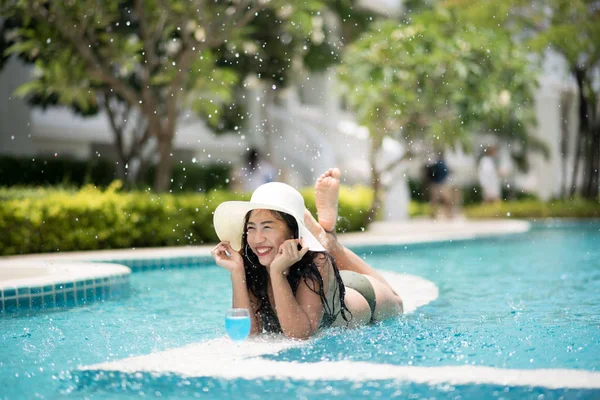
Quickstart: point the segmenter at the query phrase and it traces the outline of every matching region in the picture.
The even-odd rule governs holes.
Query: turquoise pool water
[[[349,360],[398,365],[429,366],[477,365],[513,369],[565,368],[592,371],[600,371],[600,222],[538,227],[526,234],[481,240],[405,246],[386,246],[356,249],[378,268],[418,275],[436,283],[441,294],[437,300],[414,313],[379,325],[353,331],[330,330],[302,347],[263,357],[280,361],[312,362]],[[312,399],[337,398],[477,398],[586,399],[600,398],[600,390],[550,389],[535,387],[480,385],[430,385],[389,381],[368,382],[280,380],[225,380],[216,378],[186,379],[171,375],[164,376],[86,373],[73,371],[76,367],[164,350],[225,335],[224,315],[230,304],[230,283],[226,272],[210,263],[193,268],[136,273],[131,277],[132,293],[129,298],[63,311],[33,315],[0,316],[0,399],[43,398],[136,398],[140,396],[168,398],[273,398],[292,397]]]

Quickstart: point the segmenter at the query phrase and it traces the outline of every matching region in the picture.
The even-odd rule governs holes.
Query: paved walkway
[[[449,220],[415,219],[404,222],[380,222],[372,223],[367,231],[344,234],[339,236],[340,241],[347,245],[376,244],[404,244],[475,238],[519,233],[526,232],[530,229],[530,222],[518,220],[484,220],[470,221],[462,219]]]
[[[408,221],[390,222],[379,222],[371,224],[366,232],[356,232],[338,235],[339,239],[343,244],[350,246],[382,244],[404,244],[445,241],[449,240],[468,239],[526,232],[531,228],[529,222],[518,220],[480,220],[474,221],[462,220],[442,221],[426,219],[417,219]],[[177,256],[190,256],[209,255],[214,244],[210,245],[111,250],[78,252],[66,252],[0,257],[0,264],[18,260],[49,261],[66,260],[70,261],[91,260],[103,260],[129,258],[151,258]]]

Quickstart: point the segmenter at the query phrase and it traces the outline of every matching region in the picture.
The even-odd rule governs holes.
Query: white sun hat
[[[231,247],[236,251],[241,250],[245,216],[248,212],[255,209],[263,209],[279,211],[289,214],[295,218],[299,229],[299,237],[303,238],[304,243],[311,251],[324,252],[324,248],[304,224],[304,216],[305,206],[303,197],[297,190],[286,184],[278,182],[272,182],[261,185],[253,193],[250,201],[229,201],[221,203],[215,210],[213,220],[215,231],[220,240],[230,242]]]

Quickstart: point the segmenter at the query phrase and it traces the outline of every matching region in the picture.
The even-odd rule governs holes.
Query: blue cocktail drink
[[[248,336],[250,332],[251,326],[251,320],[247,309],[232,309],[227,312],[226,318],[225,325],[228,336],[230,337],[232,341],[241,341],[245,340]]]

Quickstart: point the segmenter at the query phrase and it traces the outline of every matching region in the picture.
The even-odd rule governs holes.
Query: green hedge
[[[409,217],[429,217],[431,214],[431,208],[429,203],[420,202],[411,200],[408,207],[408,213]]]
[[[483,199],[481,187],[478,183],[466,186],[462,186],[459,188],[463,205],[468,206],[482,203]],[[427,203],[429,200],[429,190],[426,184],[419,180],[409,178],[408,183],[411,201],[419,203]],[[536,200],[538,199],[536,195],[531,193],[525,192],[521,190],[509,189],[503,184],[502,189],[501,198],[506,201],[523,200]]]
[[[524,199],[526,200],[509,201],[487,204],[483,203],[474,205],[466,205],[462,208],[462,212],[468,219],[509,218],[523,219],[546,218],[600,218],[600,202],[580,199],[544,202],[536,199]],[[409,205],[409,217],[430,217],[430,204],[416,201],[411,201]]]
[[[80,190],[50,189],[0,189],[0,255],[69,251],[190,245],[213,243],[217,240],[212,223],[212,212],[222,201],[248,199],[247,195],[215,190],[200,194],[156,194],[148,192],[135,192],[123,193],[118,190],[121,184],[117,181],[104,190],[87,185]],[[339,230],[344,231],[355,231],[366,227],[366,217],[371,198],[369,189],[343,187],[340,194],[340,217]],[[311,189],[305,189],[306,201],[309,208],[314,212],[314,197]]]
[[[600,202],[580,199],[572,200],[561,200],[545,202],[538,200],[528,200],[501,202],[490,204],[482,204],[464,208],[464,214],[469,218],[521,218],[525,219],[540,218],[600,218]]]
[[[59,186],[79,188],[87,184],[105,188],[117,178],[117,170],[114,162],[103,159],[91,159],[87,161],[61,157],[22,157],[0,156],[0,186]],[[214,189],[225,189],[229,186],[227,178],[230,174],[230,166],[219,164],[203,165],[192,163],[177,163],[173,168],[171,190],[175,192],[200,191],[208,191]],[[153,186],[155,167],[151,166],[144,175],[139,186],[144,188]]]
[[[103,187],[108,186],[117,176],[115,163],[100,159],[93,159],[86,161],[57,157],[22,157],[0,156],[0,186],[31,185],[66,185],[79,187],[87,183]]]
[[[172,172],[171,185],[172,192],[185,192],[210,191],[214,189],[224,190],[230,187],[229,180],[231,168],[232,167],[220,164],[203,165],[193,164],[182,164],[180,163],[175,165]],[[156,169],[153,165],[148,170],[144,177],[142,185],[149,188],[153,186],[155,170]]]

